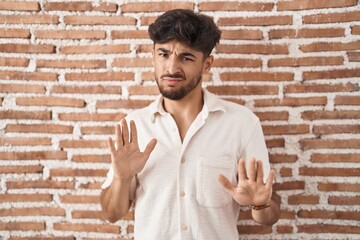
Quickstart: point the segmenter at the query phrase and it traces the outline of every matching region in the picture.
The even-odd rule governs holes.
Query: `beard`
[[[180,74],[165,74],[160,77],[161,80],[165,77],[176,78],[180,78],[184,81],[188,81],[185,85],[183,85],[179,87],[175,87],[173,88],[162,85],[158,78],[157,78],[155,74],[155,79],[158,86],[160,92],[162,96],[171,100],[179,100],[185,97],[186,96],[193,90],[198,86],[201,81],[202,77],[201,73],[189,80],[190,81],[186,80],[186,78],[184,75]]]

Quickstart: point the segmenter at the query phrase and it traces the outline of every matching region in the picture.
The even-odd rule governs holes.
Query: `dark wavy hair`
[[[185,44],[194,49],[203,53],[205,57],[209,56],[212,50],[219,41],[221,36],[221,32],[211,18],[205,15],[195,13],[191,10],[179,9],[174,9],[166,12],[157,18],[155,22],[150,25],[148,29],[149,36],[154,43],[164,43],[171,40],[176,40]]]

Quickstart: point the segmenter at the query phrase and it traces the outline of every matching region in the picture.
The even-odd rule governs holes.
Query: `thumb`
[[[228,178],[221,174],[217,176],[219,177],[217,178],[220,183],[231,196],[233,196],[235,192],[235,189],[233,185],[229,180]]]
[[[148,159],[148,157],[149,157],[151,153],[154,149],[157,143],[157,140],[156,139],[152,139],[147,145],[143,153],[144,153],[145,158]]]

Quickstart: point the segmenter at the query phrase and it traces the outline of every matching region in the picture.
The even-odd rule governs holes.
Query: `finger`
[[[152,139],[147,145],[143,153],[144,153],[144,154],[146,161],[149,157],[151,153],[154,149],[157,143],[157,140],[156,139]]]
[[[274,169],[271,169],[270,172],[268,179],[266,183],[266,188],[271,189],[274,181],[275,180],[275,176],[276,174]]]
[[[136,144],[138,143],[137,136],[137,131],[135,123],[132,119],[130,122],[130,142],[132,143],[136,143]]]
[[[219,175],[218,176],[218,180],[228,193],[232,196],[235,194],[235,188],[229,180],[229,179],[221,174]]]
[[[258,184],[264,184],[263,178],[264,176],[263,168],[263,164],[262,161],[257,161],[257,167],[256,180]]]
[[[122,136],[124,145],[128,143],[129,143],[129,132],[126,120],[124,119],[121,120],[122,132]]]
[[[115,125],[116,142],[116,148],[118,149],[123,146],[123,138],[122,140],[120,125],[118,124]]]
[[[109,136],[108,141],[108,146],[110,150],[112,155],[115,155],[116,150],[113,142],[111,138]]]
[[[249,163],[249,167],[247,172],[248,174],[248,178],[251,180],[255,181],[256,179],[256,168],[255,170],[256,164],[256,160],[253,158],[252,158]]]
[[[238,163],[238,176],[239,180],[246,180],[247,178],[245,164],[245,162],[243,158],[241,158]]]

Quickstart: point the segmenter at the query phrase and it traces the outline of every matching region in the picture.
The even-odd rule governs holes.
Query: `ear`
[[[213,64],[214,58],[212,55],[210,55],[205,59],[203,67],[203,73],[208,73],[210,70]]]

